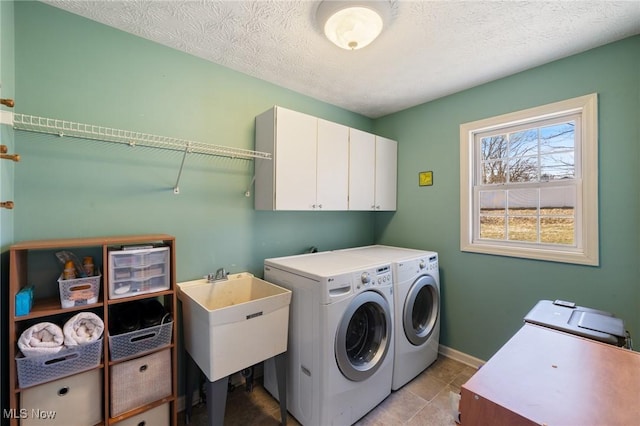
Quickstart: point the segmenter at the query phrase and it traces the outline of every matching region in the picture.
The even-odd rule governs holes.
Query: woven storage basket
[[[66,347],[57,353],[38,356],[25,357],[21,355],[16,358],[18,381],[21,388],[25,388],[88,370],[96,367],[101,363],[103,338],[100,339],[90,343],[76,346]]]
[[[172,385],[171,362],[170,348],[146,356],[117,364],[111,368],[111,418],[128,411],[171,395]]]
[[[164,346],[170,345],[171,341],[173,325],[173,321],[164,324],[114,336],[109,335],[110,359],[114,361],[145,353]]]

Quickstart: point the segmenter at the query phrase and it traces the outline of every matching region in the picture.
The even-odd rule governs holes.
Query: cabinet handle
[[[7,201],[5,202],[0,202],[0,208],[4,208],[9,209],[9,210],[14,208],[14,202],[12,201]]]
[[[2,98],[4,99],[0,99],[0,104],[4,105],[10,108],[13,108],[15,104],[14,100],[12,99],[8,99]]]
[[[320,204],[319,203],[318,208],[322,209],[322,204]]]

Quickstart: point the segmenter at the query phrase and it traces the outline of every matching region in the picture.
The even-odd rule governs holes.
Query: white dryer
[[[440,294],[438,254],[434,252],[379,245],[335,251],[391,263],[395,288],[394,296],[395,314],[394,344],[395,348],[392,390],[397,390],[417,376],[437,359],[439,346],[440,324]]]
[[[393,370],[393,283],[390,263],[331,252],[309,254],[269,259],[264,261],[264,279],[292,290],[287,357],[287,406],[291,414],[303,425],[351,425],[375,407],[390,394]],[[265,362],[264,387],[278,399],[274,362]]]

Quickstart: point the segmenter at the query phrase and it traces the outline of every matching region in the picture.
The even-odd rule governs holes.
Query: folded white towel
[[[101,318],[95,314],[90,312],[80,312],[66,322],[63,328],[64,338],[64,344],[67,346],[74,346],[93,342],[97,340],[102,336],[104,329],[104,324]]]
[[[43,322],[34,325],[23,332],[18,341],[18,346],[24,357],[52,354],[59,352],[63,348],[64,338],[62,329],[55,324],[48,322]]]

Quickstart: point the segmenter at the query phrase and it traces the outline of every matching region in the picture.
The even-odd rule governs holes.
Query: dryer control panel
[[[390,265],[385,265],[380,267],[371,269],[364,271],[360,274],[359,281],[357,278],[354,280],[356,285],[356,289],[360,289],[364,287],[375,286],[387,286],[392,285],[392,274]]]
[[[437,255],[434,255],[427,258],[421,259],[420,260],[419,265],[419,269],[429,271],[438,270],[438,259]]]

